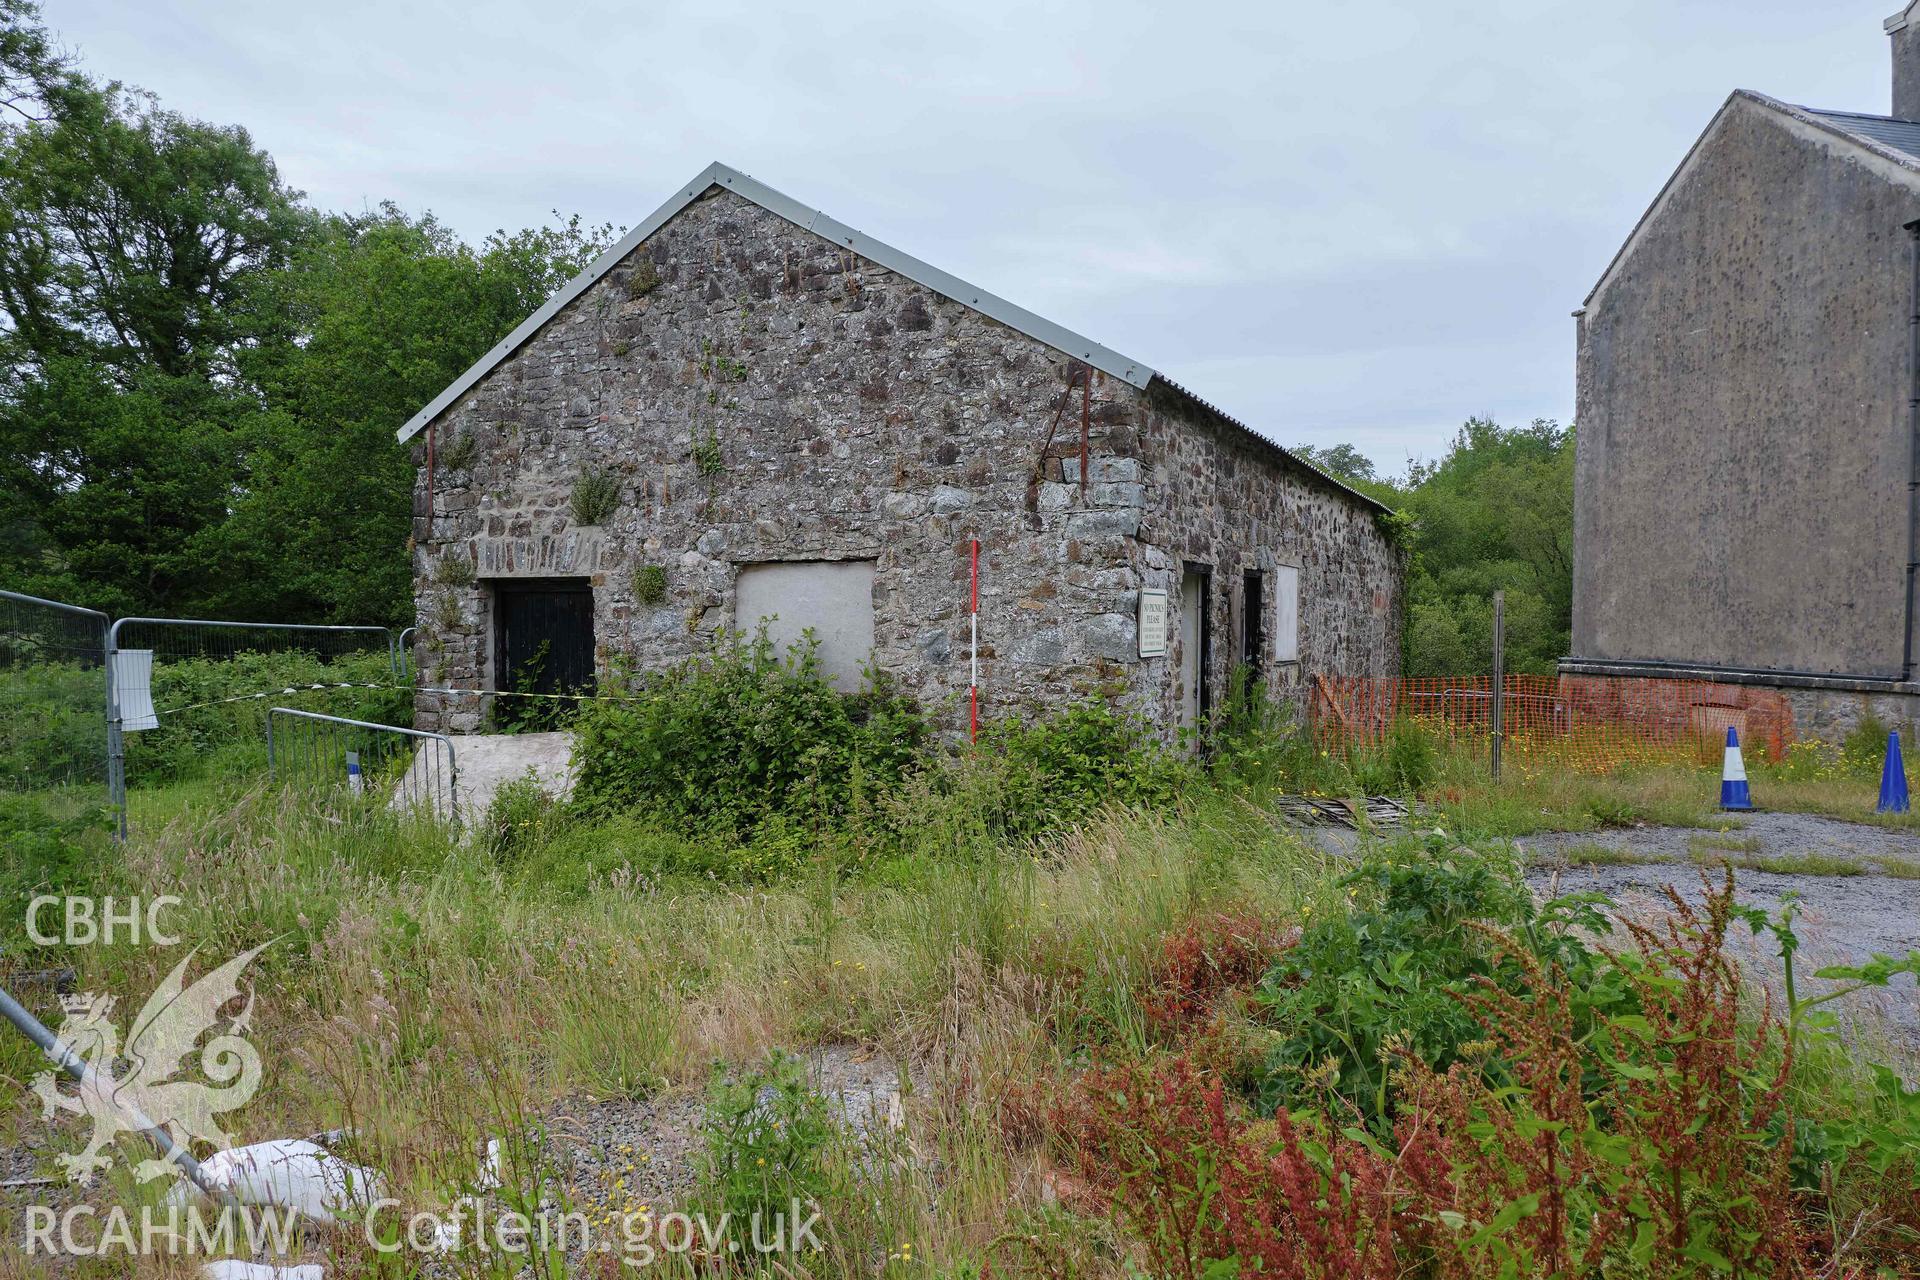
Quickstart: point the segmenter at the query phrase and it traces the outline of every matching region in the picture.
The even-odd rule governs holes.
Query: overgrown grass
[[[1413,794],[1447,816],[1454,829],[1477,837],[1518,836],[1540,831],[1585,831],[1639,824],[1718,828],[1729,820],[1718,808],[1720,778],[1718,766],[1627,765],[1607,774],[1576,771],[1509,753],[1499,782],[1492,780],[1483,744],[1442,739],[1434,743],[1432,772]],[[1779,764],[1748,756],[1748,768],[1755,804],[1763,810],[1803,813],[1899,829],[1920,828],[1920,813],[1875,814],[1881,768],[1878,758],[1846,753],[1817,743],[1794,747]],[[1816,758],[1831,761],[1815,769],[1806,763]],[[1920,794],[1920,774],[1913,778],[1914,793]]]
[[[1717,966],[1718,946],[1650,933],[1604,945],[1598,902],[1536,908],[1500,835],[1661,819],[1722,823],[1692,796],[1709,773],[1672,769],[1587,779],[1515,765],[1497,787],[1471,755],[1406,725],[1378,752],[1328,756],[1275,723],[1222,733],[1209,770],[1164,754],[1123,717],[1091,707],[1054,723],[997,728],[982,753],[916,751],[880,770],[908,710],[883,706],[877,731],[776,659],[646,691],[619,705],[592,802],[571,807],[511,786],[470,841],[367,799],[268,789],[251,778],[181,782],[116,851],[91,834],[17,823],[43,847],[81,852],[41,859],[40,887],[183,900],[167,924],[211,960],[268,943],[255,968],[254,1040],[269,1057],[266,1087],[230,1124],[246,1140],[346,1127],[407,1207],[442,1208],[470,1189],[484,1140],[506,1146],[505,1203],[574,1202],[547,1120],[562,1099],[705,1097],[712,1128],[688,1196],[737,1207],[802,1194],[826,1214],[825,1249],[796,1275],[1201,1275],[1299,1246],[1290,1234],[1255,1231],[1258,1203],[1284,1204],[1291,1231],[1345,1230],[1387,1170],[1419,1180],[1420,1207],[1374,1272],[1342,1268],[1339,1242],[1309,1245],[1326,1274],[1472,1274],[1481,1262],[1545,1276],[1540,1257],[1487,1241],[1531,1238],[1540,1183],[1513,1132],[1585,1134],[1568,1156],[1583,1208],[1699,1227],[1707,1247],[1749,1247],[1763,1218],[1822,1263],[1876,1265],[1920,1244],[1920,1213],[1908,1213],[1920,1144],[1920,1102],[1829,1041],[1815,1017],[1789,1034]],[[904,1127],[857,1139],[829,1122],[782,1051],[868,1045],[908,1071]],[[1358,869],[1279,825],[1266,802],[1275,790],[1393,791],[1424,801],[1435,820],[1388,844],[1365,838]],[[635,781],[621,742],[659,745],[718,724],[720,736],[789,744],[803,759],[722,760],[735,795],[699,796],[695,771]],[[73,965],[82,984],[136,1009],[179,956],[126,941],[70,949],[21,947],[8,938],[6,964]],[[1455,1138],[1400,1168],[1407,1108],[1429,1107]],[[1687,1107],[1711,1118],[1712,1157],[1663,1148]],[[1182,1204],[1249,1215],[1245,1235],[1179,1227]],[[39,1065],[16,1037],[0,1042],[0,1074],[24,1081]],[[405,1267],[338,1246],[345,1274],[399,1275]],[[1636,1208],[1669,1174],[1686,1182],[1675,1211]],[[1758,856],[1725,831],[1699,846],[1714,861]],[[449,1262],[457,1275],[513,1275],[467,1251]],[[1700,1217],[1722,1187],[1736,1212]],[[701,707],[719,684],[733,700],[707,716]],[[6,1124],[25,1134],[39,1119],[20,1110]]]
[[[711,1061],[753,1062],[775,1048],[851,1040],[875,1045],[931,1074],[928,1087],[991,1097],[994,1084],[1052,1075],[1086,1046],[1139,1044],[1144,1018],[1139,1003],[1157,937],[1195,914],[1235,907],[1289,915],[1334,898],[1322,858],[1250,807],[1222,801],[1160,817],[1098,817],[1039,852],[981,860],[926,859],[886,880],[844,876],[824,862],[762,887],[675,878],[652,880],[611,868],[585,892],[503,872],[485,848],[372,807],[321,814],[258,789],[217,810],[195,812],[137,841],[94,885],[101,892],[182,897],[169,927],[213,957],[272,942],[255,966],[261,992],[254,1037],[271,1055],[267,1085],[237,1126],[248,1140],[353,1125],[364,1150],[413,1198],[444,1201],[455,1170],[470,1169],[475,1144],[566,1093],[639,1094],[704,1084]],[[35,952],[36,965],[74,964],[82,985],[137,1004],[179,957],[170,951],[121,944]],[[969,1154],[985,1183],[1012,1195],[1018,1180],[999,1141]],[[965,1240],[972,1225],[939,1211],[914,1238],[920,1250],[942,1234]],[[16,1037],[0,1048],[0,1072],[21,1080],[37,1068]],[[945,1129],[929,1141],[963,1141]]]

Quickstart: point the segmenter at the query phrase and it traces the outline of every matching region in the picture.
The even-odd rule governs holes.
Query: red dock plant
[[[1632,946],[1579,952],[1579,982],[1559,962],[1565,948],[1479,921],[1462,921],[1489,949],[1490,972],[1451,992],[1482,1038],[1457,1043],[1444,1070],[1422,1059],[1410,1036],[1386,1036],[1394,1105],[1389,1127],[1354,1125],[1351,1106],[1331,1092],[1261,1120],[1224,1082],[1219,1017],[1196,1027],[1214,973],[1242,967],[1174,962],[1161,979],[1156,1025],[1194,1028],[1172,1048],[1084,1073],[1049,1105],[1042,1124],[1078,1175],[1140,1244],[1149,1274],[1166,1277],[1436,1278],[1653,1276],[1842,1277],[1896,1259],[1858,1233],[1843,1246],[1795,1176],[1796,1122],[1787,1102],[1795,1044],[1769,1002],[1743,1011],[1742,981],[1725,948],[1730,922],[1753,920],[1734,902],[1731,876],[1693,905],[1670,893],[1670,913],[1658,923],[1622,922]],[[1189,958],[1194,948],[1177,934],[1166,954]],[[1877,1221],[1899,1221],[1883,1203]]]

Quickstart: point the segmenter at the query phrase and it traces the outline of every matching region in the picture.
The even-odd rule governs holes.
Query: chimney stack
[[[1891,42],[1892,70],[1892,116],[1903,120],[1920,120],[1920,0],[1914,0],[1901,11],[1886,20],[1885,27]]]

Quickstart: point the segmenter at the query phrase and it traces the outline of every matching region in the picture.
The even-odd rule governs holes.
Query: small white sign
[[[1167,648],[1168,592],[1163,589],[1144,589],[1139,592],[1137,624],[1138,654],[1143,658],[1165,656]]]

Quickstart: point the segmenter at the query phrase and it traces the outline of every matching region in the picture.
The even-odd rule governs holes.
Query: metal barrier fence
[[[457,764],[452,740],[446,735],[282,707],[271,707],[266,718],[269,775],[277,785],[309,787],[383,803],[396,812],[411,812],[461,825]]]
[[[1778,690],[1703,681],[1632,677],[1508,675],[1501,684],[1501,742],[1506,753],[1590,771],[1608,771],[1623,764],[1664,762],[1709,763],[1719,759],[1728,727],[1736,728],[1746,749],[1776,760],[1793,737],[1792,707]],[[1490,677],[1424,678],[1315,676],[1309,697],[1309,716],[1317,740],[1323,748],[1375,747],[1386,741],[1398,723],[1408,722],[1450,738],[1487,740],[1493,732],[1493,685]]]
[[[135,617],[114,621],[106,639],[111,671],[107,707],[107,776],[112,801],[119,811],[121,836],[126,833],[129,770],[139,771],[143,758],[149,762],[149,780],[162,781],[184,747],[199,747],[203,738],[258,741],[267,699],[302,691],[374,686],[365,676],[376,673],[389,683],[396,681],[399,659],[393,631],[388,627],[233,622],[224,620]],[[376,671],[345,672],[341,665],[354,657],[365,659]],[[151,736],[130,748],[127,735],[143,732]]]
[[[0,790],[37,791],[70,787],[103,789],[108,779],[105,708],[109,617],[105,613],[0,589]]]
[[[91,787],[116,811],[119,835],[127,832],[129,772],[144,784],[205,775],[207,759],[227,751],[220,763],[256,769],[268,701],[296,695],[323,696],[325,709],[363,716],[404,718],[410,708],[410,670],[403,676],[402,639],[390,628],[140,617],[113,620],[104,612],[0,589],[0,791],[20,793]]]

